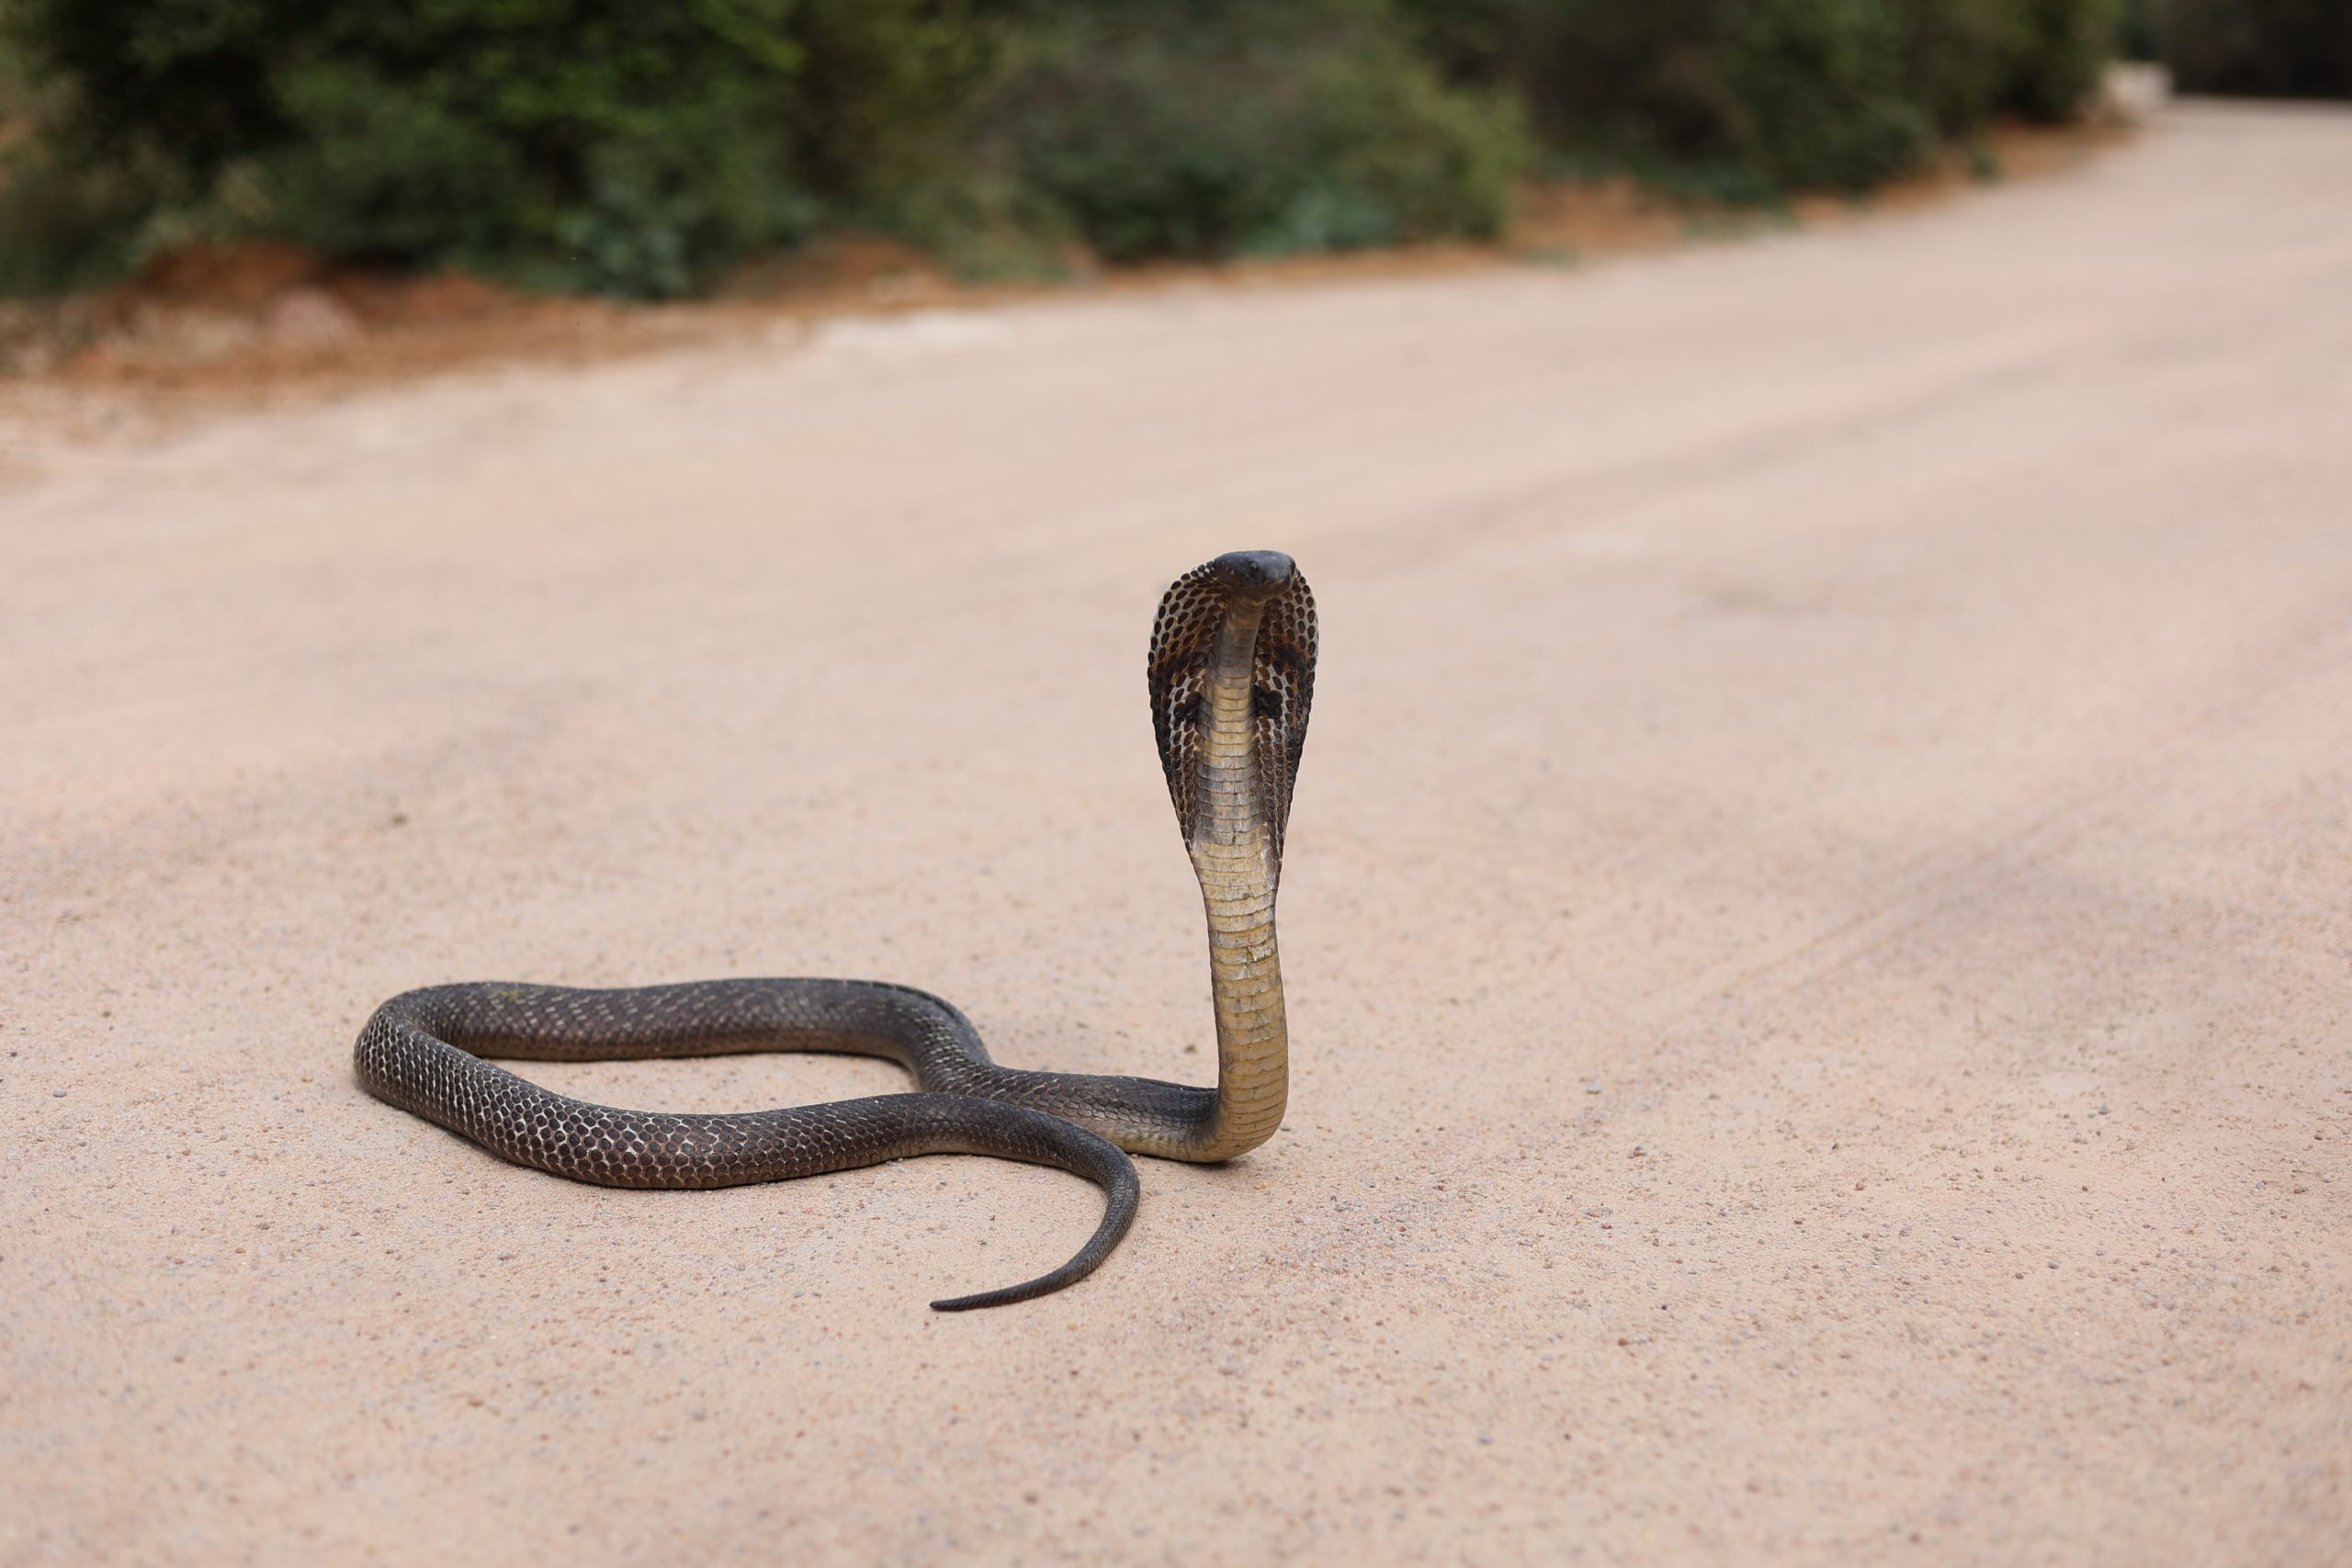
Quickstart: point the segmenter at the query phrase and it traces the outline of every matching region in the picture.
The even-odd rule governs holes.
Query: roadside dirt
[[[0,415],[44,410],[59,433],[169,423],[211,409],[296,402],[437,374],[503,365],[575,366],[689,344],[741,339],[843,315],[1001,306],[1073,293],[1116,297],[1176,288],[1309,287],[1333,281],[1430,276],[1503,265],[1571,265],[1800,227],[1829,228],[1948,201],[1993,182],[2035,178],[2072,166],[2128,137],[2120,122],[2060,128],[2006,125],[1987,135],[1981,166],[1956,150],[1931,169],[1859,201],[1811,196],[1781,211],[1727,209],[1660,196],[1624,180],[1529,185],[1521,192],[1511,234],[1498,245],[1446,244],[1199,265],[1157,265],[1081,274],[1064,283],[981,284],[956,281],[922,254],[879,236],[834,235],[784,263],[746,273],[713,301],[646,307],[600,299],[526,296],[462,276],[403,276],[333,266],[288,245],[175,252],[123,288],[60,304],[0,306]]]

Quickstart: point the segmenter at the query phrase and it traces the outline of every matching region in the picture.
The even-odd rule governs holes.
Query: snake
[[[1103,1215],[1088,1241],[1063,1265],[1023,1283],[932,1302],[942,1313],[1012,1304],[1063,1289],[1096,1270],[1131,1228],[1141,1199],[1133,1155],[1196,1163],[1222,1163],[1261,1145],[1280,1129],[1288,1099],[1288,1025],[1274,923],[1283,840],[1310,709],[1317,642],[1315,600],[1291,557],[1275,550],[1226,553],[1176,579],[1162,596],[1150,635],[1146,671],[1156,748],[1205,908],[1218,1071],[1214,1089],[1142,1077],[1022,1069],[997,1065],[965,1013],[933,993],[888,982],[824,978],[734,978],[615,989],[483,981],[428,986],[387,999],[364,1024],[354,1047],[355,1076],[368,1092],[514,1163],[579,1181],[622,1189],[696,1190],[797,1179],[933,1154],[980,1155],[1050,1167],[1080,1176],[1102,1190]],[[686,1114],[617,1109],[564,1096],[498,1066],[492,1058],[569,1062],[706,1056],[770,1051],[851,1054],[891,1060],[912,1075],[915,1091],[741,1113]]]

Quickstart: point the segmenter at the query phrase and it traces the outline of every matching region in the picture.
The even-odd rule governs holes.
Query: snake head
[[[1316,610],[1311,592],[1292,558],[1279,551],[1240,551],[1224,554],[1177,579],[1162,599],[1150,644],[1147,673],[1157,741],[1172,802],[1188,847],[1194,842],[1203,802],[1202,761],[1213,721],[1209,694],[1220,683],[1247,682],[1246,720],[1260,820],[1265,829],[1270,876],[1278,879],[1283,834],[1310,708],[1317,647]]]
[[[1231,551],[1205,564],[1191,576],[1204,574],[1236,600],[1262,602],[1276,595],[1298,579],[1294,558],[1281,551]]]

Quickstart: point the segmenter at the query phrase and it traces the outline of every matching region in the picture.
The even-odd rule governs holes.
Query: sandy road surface
[[[2352,115],[2189,108],[2086,170],[1905,219],[1623,265],[1242,297],[1209,294],[834,326],[806,341],[418,388],[140,442],[32,452],[0,502],[0,1562],[2322,1562],[2352,1541]],[[1033,1307],[944,1319],[922,1303],[1057,1261],[1092,1223],[1094,1191],[1060,1173],[956,1158],[716,1194],[610,1194],[506,1167],[356,1089],[347,1043],[376,999],[444,977],[621,983],[763,972],[891,976],[956,998],[1011,1062],[1200,1077],[1209,1027],[1199,908],[1152,759],[1139,665],[1158,589],[1210,553],[1289,547],[1322,598],[1326,656],[1283,893],[1298,1071],[1283,1135],[1229,1169],[1147,1164],[1145,1216],[1102,1275]],[[534,1073],[616,1103],[737,1109],[893,1088],[883,1065],[783,1058]]]

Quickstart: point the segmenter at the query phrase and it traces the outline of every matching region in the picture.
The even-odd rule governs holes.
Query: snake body
[[[1283,840],[1311,701],[1317,639],[1313,596],[1289,557],[1274,552],[1234,552],[1185,573],[1164,594],[1154,626],[1146,670],[1155,735],[1173,806],[1204,897],[1219,1055],[1215,1089],[1143,1078],[1001,1067],[961,1011],[931,993],[888,983],[834,979],[729,979],[611,990],[503,983],[449,984],[406,992],[378,1008],[355,1044],[355,1072],[368,1091],[514,1162],[582,1181],[632,1189],[698,1189],[799,1178],[932,1153],[979,1154],[1057,1167],[1096,1182],[1106,1195],[1103,1220],[1081,1249],[1060,1268],[1023,1283],[932,1303],[947,1312],[1030,1300],[1083,1279],[1111,1253],[1135,1219],[1140,1188],[1129,1152],[1193,1162],[1225,1161],[1261,1144],[1280,1127],[1287,1091],[1287,1029],[1273,919]],[[858,1054],[891,1060],[910,1071],[919,1091],[740,1114],[674,1114],[603,1107],[552,1092],[484,1059],[593,1060],[707,1055],[776,1050]]]

